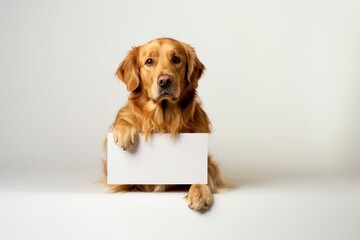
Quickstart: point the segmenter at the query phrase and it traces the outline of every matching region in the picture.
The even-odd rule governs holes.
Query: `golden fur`
[[[124,82],[130,92],[127,104],[120,109],[112,126],[112,130],[115,142],[125,150],[130,149],[137,139],[139,132],[147,137],[153,133],[169,133],[174,136],[179,133],[210,133],[210,121],[202,108],[196,92],[198,81],[202,75],[205,68],[198,58],[193,48],[187,44],[168,38],[160,38],[132,49],[121,63],[116,72],[117,77]],[[218,167],[209,155],[208,160],[208,185],[195,184],[190,186],[189,192],[186,198],[191,209],[198,210],[204,210],[210,208],[212,201],[212,194],[221,188],[227,187]],[[142,191],[150,192],[154,191],[161,192],[180,188],[176,185],[109,185],[111,192]],[[164,83],[162,79],[166,80],[171,85],[164,90],[159,86]],[[106,175],[106,161],[104,161],[104,169]]]

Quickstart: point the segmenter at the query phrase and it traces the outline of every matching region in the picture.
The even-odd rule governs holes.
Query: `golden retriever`
[[[138,137],[138,133],[144,134],[146,138],[153,133],[169,133],[174,136],[179,133],[210,133],[210,122],[202,107],[196,91],[198,85],[198,81],[204,72],[205,68],[198,58],[193,48],[187,44],[170,38],[159,38],[132,49],[121,63],[116,72],[117,77],[125,83],[130,94],[126,105],[120,109],[112,126],[114,139],[117,145],[125,150],[131,149]],[[223,178],[218,167],[209,155],[208,160],[208,184],[194,184],[190,186],[186,199],[190,208],[199,211],[208,209],[212,204],[212,194],[221,188],[229,186]],[[108,185],[112,192],[143,191],[150,192],[160,192],[177,189],[181,186],[174,185]],[[106,161],[104,161],[104,167],[106,175]]]

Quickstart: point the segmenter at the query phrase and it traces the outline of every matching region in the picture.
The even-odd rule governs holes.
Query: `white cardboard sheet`
[[[124,151],[122,148],[115,144],[112,133],[108,133],[107,141],[108,161],[108,165],[107,169],[108,173],[108,184],[205,184],[207,183],[208,134],[198,133],[187,133],[179,134],[175,139],[171,138],[169,134],[152,134],[149,138],[147,143],[143,135],[139,136],[137,144],[130,150]]]

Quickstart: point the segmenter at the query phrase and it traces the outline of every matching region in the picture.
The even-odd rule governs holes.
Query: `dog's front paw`
[[[190,187],[188,195],[186,197],[188,204],[189,208],[190,208],[197,211],[204,211],[209,209],[213,201],[213,200],[210,188],[206,185],[199,184],[195,184]]]
[[[127,150],[131,148],[135,143],[136,142],[138,137],[138,133],[135,127],[131,126],[121,126],[117,125],[116,127],[115,125],[112,131],[115,143],[119,146],[125,150]]]

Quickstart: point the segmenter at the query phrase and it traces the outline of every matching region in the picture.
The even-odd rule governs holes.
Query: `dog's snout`
[[[170,76],[168,75],[160,75],[157,80],[157,82],[158,86],[162,88],[162,89],[166,89],[170,87],[172,83],[172,80]]]

